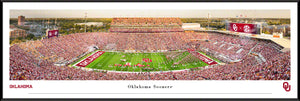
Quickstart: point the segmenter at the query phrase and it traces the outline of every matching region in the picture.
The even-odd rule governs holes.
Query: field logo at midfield
[[[148,58],[144,58],[143,61],[146,62],[152,62],[152,60]]]
[[[135,65],[134,66],[142,67],[146,66],[139,63],[138,63]],[[150,66],[149,64],[148,66]]]
[[[81,67],[85,67],[99,57],[106,52],[103,51],[98,51],[88,57],[77,64],[75,65]]]

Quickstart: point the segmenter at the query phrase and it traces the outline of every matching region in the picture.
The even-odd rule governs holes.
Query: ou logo
[[[283,85],[284,90],[287,92],[289,92],[291,89],[291,84],[290,86],[288,82],[284,82]]]
[[[52,34],[53,33],[49,32],[49,36],[52,36]]]
[[[244,32],[250,32],[250,27],[247,25],[245,25],[244,28]]]
[[[233,24],[233,30],[236,31],[237,31],[238,27],[237,28],[236,24]]]
[[[55,31],[55,35],[57,35],[57,33],[59,32]]]

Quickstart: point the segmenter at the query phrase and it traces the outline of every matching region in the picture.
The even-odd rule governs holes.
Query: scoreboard
[[[259,29],[258,24],[253,24],[239,23],[229,23],[229,29],[230,31],[239,32],[253,34],[259,34]]]
[[[47,37],[50,38],[56,36],[58,37],[59,33],[59,30],[48,30],[47,33]]]

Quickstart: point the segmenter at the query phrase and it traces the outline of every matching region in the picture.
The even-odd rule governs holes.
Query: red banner
[[[48,33],[48,38],[52,37],[60,35],[59,34],[59,30],[49,30]]]
[[[258,26],[256,24],[252,24],[238,23],[230,23],[230,31],[239,32],[246,33],[257,34],[257,30],[256,26]]]
[[[97,58],[101,56],[101,55],[105,53],[104,51],[97,51],[97,52],[93,54],[87,58],[83,60],[77,64],[76,65],[76,66],[85,67],[92,62]]]

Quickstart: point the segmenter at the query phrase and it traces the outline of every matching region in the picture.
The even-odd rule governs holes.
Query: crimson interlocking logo
[[[233,27],[234,31],[237,31],[238,28],[236,24],[233,24]]]
[[[284,90],[287,92],[289,92],[291,89],[291,84],[290,86],[288,82],[284,82],[283,85]]]

